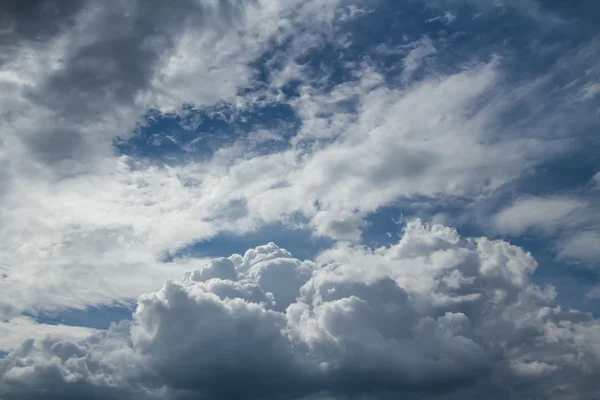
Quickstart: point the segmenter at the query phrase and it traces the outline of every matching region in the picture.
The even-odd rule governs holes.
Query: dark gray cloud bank
[[[159,291],[141,296],[132,321],[124,321],[81,342],[56,339],[30,340],[0,361],[0,397],[4,399],[148,399],[157,398],[180,399],[382,398],[435,399],[589,399],[598,393],[600,324],[589,314],[549,307],[556,292],[550,287],[539,288],[528,281],[537,266],[530,254],[503,241],[462,238],[452,229],[437,225],[425,225],[417,220],[408,224],[401,240],[394,246],[373,251],[359,246],[340,245],[322,254],[317,262],[301,261],[272,243],[248,250],[245,254],[216,259],[178,280],[167,282]]]

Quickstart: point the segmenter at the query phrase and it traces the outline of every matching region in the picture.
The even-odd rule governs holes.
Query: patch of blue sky
[[[367,215],[365,219],[366,223],[362,230],[361,241],[364,245],[373,248],[395,244],[401,237],[406,222],[418,218],[424,221],[432,221],[453,226],[460,226],[462,235],[471,236],[479,226],[464,218],[464,211],[473,202],[467,199],[457,198],[431,198],[422,196],[398,200],[392,204],[382,207]]]
[[[560,0],[537,0],[536,3],[544,11],[555,13],[565,19],[570,20],[576,20],[580,23],[584,23],[588,27],[592,26],[600,22],[600,5],[597,1],[581,0],[572,0],[568,1]]]
[[[52,325],[59,325],[74,326],[101,329],[107,329],[111,323],[123,320],[131,320],[135,305],[133,304],[115,304],[117,305],[106,306],[90,307],[83,309],[66,309],[55,311],[51,313],[31,314],[23,314],[32,318],[40,323]]]
[[[291,228],[282,224],[272,224],[261,227],[254,232],[242,235],[230,233],[222,233],[208,240],[195,242],[171,254],[165,256],[164,261],[169,262],[176,258],[197,257],[220,257],[238,253],[243,255],[246,250],[271,242],[289,251],[293,257],[300,259],[313,259],[315,255],[332,246],[334,241],[328,238],[314,236],[310,229],[300,228]]]
[[[390,246],[398,242],[401,236],[403,227],[403,208],[391,206],[379,208],[376,212],[369,214],[365,219],[366,223],[362,230],[361,237],[361,242],[365,245],[373,249],[383,246]]]
[[[595,174],[600,168],[600,159],[594,148],[590,147],[573,154],[569,154],[565,156],[549,161],[538,166],[527,175],[503,189],[512,197],[525,194],[538,196],[568,194],[576,194],[582,192],[586,187]]]
[[[557,289],[556,303],[565,309],[578,309],[582,311],[592,312],[596,317],[600,316],[600,309],[597,303],[588,301],[585,295],[592,288],[600,283],[600,274],[594,270],[556,259],[552,242],[546,238],[533,234],[525,234],[520,236],[507,238],[499,237],[508,241],[512,244],[521,247],[530,252],[539,265],[532,277],[532,282],[540,286],[551,285]]]
[[[245,110],[240,110],[231,105],[222,104],[204,109],[199,109],[189,106],[184,107],[179,114],[164,114],[154,110],[149,110],[131,137],[124,139],[117,137],[113,143],[120,154],[166,163],[175,164],[209,159],[216,150],[229,146],[240,139],[254,142],[254,151],[259,154],[281,151],[287,146],[289,138],[294,136],[300,125],[300,121],[290,106],[284,103],[262,105]],[[254,140],[253,134],[273,130],[278,133],[272,138],[262,137],[258,140]]]
[[[436,50],[413,71],[411,81],[417,81],[429,74],[428,64],[442,72],[453,72],[463,68],[466,62],[487,62],[495,55],[517,53],[513,60],[537,72],[548,65],[548,60],[540,60],[539,65],[535,64],[535,55],[526,46],[534,32],[538,35],[538,29],[530,18],[512,9],[493,8],[481,14],[477,6],[465,4],[455,8],[452,14],[447,14],[441,9],[426,6],[425,1],[399,2],[390,0],[377,2],[377,6],[341,25],[337,34],[349,40],[343,40],[344,46],[325,45],[299,57],[298,61],[309,68],[317,77],[325,72],[330,72],[328,82],[330,86],[356,79],[354,63],[360,62],[367,58],[382,70],[391,83],[396,83],[397,79],[407,67],[403,62],[407,54],[425,37],[429,38]]]

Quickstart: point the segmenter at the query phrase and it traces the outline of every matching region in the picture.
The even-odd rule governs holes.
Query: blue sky
[[[0,109],[10,110],[0,115],[0,337],[0,355],[0,397],[33,396],[26,385],[54,393],[89,394],[89,385],[112,399],[122,396],[181,398],[199,393],[217,398],[239,395],[207,384],[223,378],[214,371],[240,372],[209,351],[211,343],[229,347],[243,321],[254,321],[247,340],[260,348],[266,339],[251,332],[267,332],[280,350],[265,349],[268,367],[240,348],[239,364],[255,365],[261,397],[320,398],[410,396],[417,398],[508,398],[590,398],[598,364],[600,281],[600,6],[593,1],[507,0],[387,0],[183,1],[172,8],[136,1],[105,4],[84,0],[67,5],[59,2],[7,8],[6,58],[0,59]],[[61,376],[74,373],[68,357],[51,351],[44,340],[78,341],[83,360],[102,360],[117,372],[111,385],[88,370],[74,387],[65,380],[48,387],[35,373],[25,380],[3,381],[2,375],[20,374],[19,357],[33,364],[58,357]],[[379,356],[365,343],[376,338],[418,350],[403,358],[373,363],[364,376],[391,376],[404,384],[381,381],[376,388],[361,380],[346,393],[335,384],[354,375],[356,360]],[[284,348],[298,345],[297,353],[323,363],[296,380],[291,378],[303,362],[287,364]],[[167,336],[179,336],[189,352],[207,358],[207,365],[186,364]],[[222,311],[204,332],[190,321],[215,311],[199,299],[218,299]],[[132,358],[116,367],[112,340],[123,340]],[[140,375],[126,369],[148,356],[163,363]],[[172,363],[205,372],[195,376],[182,372],[172,376],[159,367]],[[334,349],[325,337],[356,344],[365,353]],[[353,299],[375,311],[393,303],[399,315],[367,314]],[[494,330],[513,338],[498,351]],[[426,332],[438,332],[420,343],[405,344]],[[466,373],[442,379],[441,374],[459,368]],[[148,376],[157,376],[158,387],[146,387]],[[551,347],[562,340],[574,343],[572,348]],[[395,325],[396,318],[410,328],[410,335]],[[270,379],[289,383],[289,394]],[[315,393],[301,389],[309,382],[319,388]],[[427,377],[416,383],[407,371]],[[448,362],[431,367],[430,357]],[[268,316],[254,320],[258,307]],[[20,345],[29,336],[39,342]]]

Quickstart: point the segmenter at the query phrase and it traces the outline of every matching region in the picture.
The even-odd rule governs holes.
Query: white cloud
[[[591,181],[592,185],[594,189],[600,189],[600,172],[599,172],[595,174]]]
[[[593,231],[585,231],[573,234],[557,245],[559,249],[558,256],[559,258],[580,260],[592,266],[598,265],[600,258],[600,233]]]
[[[421,398],[531,397],[585,399],[593,393],[600,363],[598,321],[589,314],[547,307],[554,295],[552,288],[541,289],[528,282],[536,264],[529,254],[505,242],[462,238],[452,228],[412,221],[397,244],[375,250],[342,244],[322,255],[316,263],[301,262],[271,243],[228,258],[217,259],[175,281],[168,281],[159,291],[141,296],[132,322],[123,322],[82,341],[49,339],[27,342],[0,361],[0,394],[5,398],[52,398],[58,396],[128,398],[229,398],[234,397],[255,398],[323,396],[359,398],[363,396]],[[281,298],[290,305],[281,309]]]
[[[430,56],[431,54],[435,54],[436,50],[434,45],[432,41],[428,37],[424,37],[423,39],[418,42],[416,47],[409,52],[404,59],[404,68],[402,72],[401,78],[404,83],[408,83],[411,78],[416,71],[421,67],[426,57]]]
[[[8,351],[20,347],[24,340],[30,338],[38,340],[43,340],[48,337],[59,338],[62,340],[84,340],[92,334],[96,332],[96,329],[58,324],[57,325],[40,323],[35,321],[32,317],[19,316],[6,321],[0,322],[0,351]]]
[[[581,90],[581,97],[579,97],[583,100],[589,100],[595,98],[599,93],[600,95],[600,84],[596,83],[587,83]]]
[[[529,167],[560,151],[556,142],[510,136],[500,142],[491,138],[504,134],[497,127],[497,120],[511,101],[499,97],[478,112],[471,112],[485,96],[489,96],[501,86],[500,61],[478,65],[455,74],[432,77],[403,89],[388,86],[379,72],[371,66],[364,65],[358,81],[342,83],[324,95],[313,87],[306,87],[293,105],[305,122],[295,141],[300,154],[294,163],[280,157],[278,161],[289,173],[276,170],[266,174],[256,167],[257,163],[272,165],[276,159],[252,160],[253,168],[246,160],[233,167],[257,172],[243,182],[235,182],[248,193],[243,184],[276,175],[285,184],[262,192],[256,197],[248,196],[248,208],[268,220],[276,219],[281,214],[299,211],[312,219],[317,231],[336,237],[341,237],[331,227],[331,221],[351,215],[358,217],[401,198],[443,196],[473,198],[488,195],[506,183],[521,176]],[[357,113],[345,111],[342,104],[355,101]],[[356,223],[354,231],[346,233],[345,238],[358,237],[360,224]],[[313,150],[306,155],[304,141]],[[522,88],[523,95],[532,88]],[[316,199],[318,206],[312,207]]]
[[[519,236],[528,231],[533,234],[542,234],[543,240],[551,241],[553,250],[558,260],[572,262],[595,268],[598,264],[600,237],[600,211],[598,207],[598,197],[594,186],[595,176],[584,188],[573,195],[552,196],[548,197],[523,196],[496,213],[486,218],[490,220],[481,224],[491,226],[492,231],[513,236]]]
[[[496,214],[493,218],[492,223],[494,227],[498,232],[505,233],[512,235],[520,235],[528,229],[533,228],[541,229],[547,231],[553,231],[561,228],[564,224],[564,220],[569,217],[572,213],[585,207],[586,203],[580,199],[567,197],[553,197],[549,198],[539,197],[524,197],[519,199]]]
[[[585,296],[588,300],[600,300],[600,286],[595,286],[586,293]]]

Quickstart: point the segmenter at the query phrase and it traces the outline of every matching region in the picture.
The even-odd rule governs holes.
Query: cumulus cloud
[[[124,321],[81,341],[52,338],[28,341],[1,360],[0,395],[4,398],[177,398],[304,398],[312,396],[328,398],[381,398],[394,397],[443,399],[474,398],[589,398],[594,395],[600,358],[598,321],[588,314],[551,306],[555,293],[552,287],[540,288],[529,282],[537,264],[530,254],[506,242],[477,238],[461,238],[454,229],[438,225],[427,225],[417,220],[408,223],[398,243],[374,250],[346,243],[322,254],[315,262],[300,261],[273,243],[224,258],[216,259],[174,281],[169,281],[158,291],[140,296],[132,322]]]

